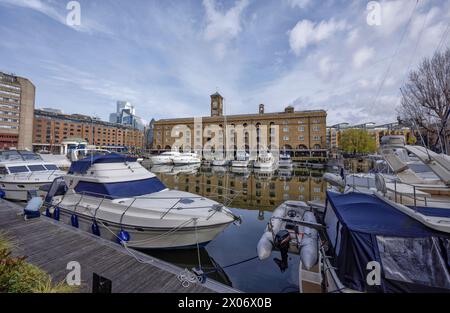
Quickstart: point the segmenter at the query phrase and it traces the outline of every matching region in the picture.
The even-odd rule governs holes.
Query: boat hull
[[[248,167],[249,165],[249,161],[232,161],[232,167]]]
[[[5,192],[4,198],[9,200],[22,201],[28,201],[28,192],[36,191],[38,196],[45,195],[45,192],[40,191],[39,188],[52,182],[34,183],[8,183],[2,182],[0,185],[0,189]],[[22,187],[19,186],[24,186]]]
[[[169,165],[173,164],[173,163],[172,159],[165,158],[161,158],[155,157],[157,158],[152,158],[150,159],[152,164],[155,165]]]
[[[97,224],[99,229],[100,237],[111,241],[118,242],[118,235],[121,230],[127,231],[131,239],[127,244],[128,247],[142,249],[179,249],[190,248],[197,245],[204,246],[222,232],[230,223],[220,224],[195,228],[192,224],[173,232],[168,228],[144,228],[128,225],[121,226],[117,224],[101,220],[97,220]],[[92,233],[92,229],[93,221],[92,217],[81,214],[77,214],[78,220],[78,228],[87,232]],[[72,225],[71,216],[72,218],[72,211],[60,208],[60,222],[70,225]]]

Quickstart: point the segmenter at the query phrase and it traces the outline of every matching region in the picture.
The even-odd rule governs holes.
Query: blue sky
[[[190,116],[205,116],[209,114],[209,95],[218,90],[225,98],[226,114],[257,112],[259,103],[264,103],[268,112],[281,111],[286,105],[294,105],[298,110],[322,108],[328,110],[328,123],[390,122],[395,120],[400,88],[406,77],[407,69],[415,67],[421,58],[432,55],[442,38],[442,47],[450,46],[450,38],[444,36],[450,20],[450,1],[420,0],[415,10],[415,0],[379,1],[381,10],[380,25],[370,26],[367,22],[367,1],[261,0],[173,0],[155,1],[133,0],[81,0],[81,26],[67,26],[66,21],[68,0],[0,0],[0,70],[31,78],[37,88],[36,107],[60,108],[67,113],[95,114],[104,119],[114,110],[115,100],[128,100],[136,105],[138,115],[145,119]]]

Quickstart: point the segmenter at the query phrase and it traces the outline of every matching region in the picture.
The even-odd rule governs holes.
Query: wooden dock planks
[[[187,288],[183,287],[177,277],[182,269],[134,250],[132,251],[143,263],[134,258],[126,249],[119,245],[91,234],[52,220],[43,216],[39,218],[26,221],[19,214],[22,209],[18,204],[0,199],[0,232],[4,233],[16,243],[12,253],[19,256],[27,256],[27,261],[38,266],[50,274],[55,282],[63,280],[69,272],[66,268],[69,261],[76,261],[80,263],[82,284],[78,292],[91,292],[93,272],[112,280],[112,292],[126,293],[131,292],[137,293],[158,292],[178,293],[191,292],[199,293],[206,292],[239,292],[234,289],[209,279],[205,284],[190,284]]]

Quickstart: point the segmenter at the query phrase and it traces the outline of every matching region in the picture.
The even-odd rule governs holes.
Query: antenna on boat
[[[428,150],[428,145],[425,145],[425,143],[422,135],[420,131],[420,130],[412,118],[410,120],[414,127],[416,128],[419,135],[421,139],[423,145],[426,151],[429,161],[431,161],[431,157]]]

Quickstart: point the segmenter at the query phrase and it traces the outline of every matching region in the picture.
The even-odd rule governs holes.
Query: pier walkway
[[[0,199],[0,232],[4,234],[14,242],[13,254],[17,256],[26,256],[28,262],[37,266],[52,276],[54,283],[64,280],[69,271],[66,267],[69,261],[76,261],[80,263],[82,284],[77,292],[92,292],[93,272],[112,281],[112,293],[142,293],[161,292],[176,293],[191,292],[195,293],[214,292],[239,292],[234,289],[208,278],[204,284],[196,283],[190,283],[188,287],[183,287],[177,275],[185,270],[135,250],[129,251],[120,245],[91,234],[58,222],[43,216],[32,220],[24,221],[23,217],[18,215],[23,209],[18,204]]]

